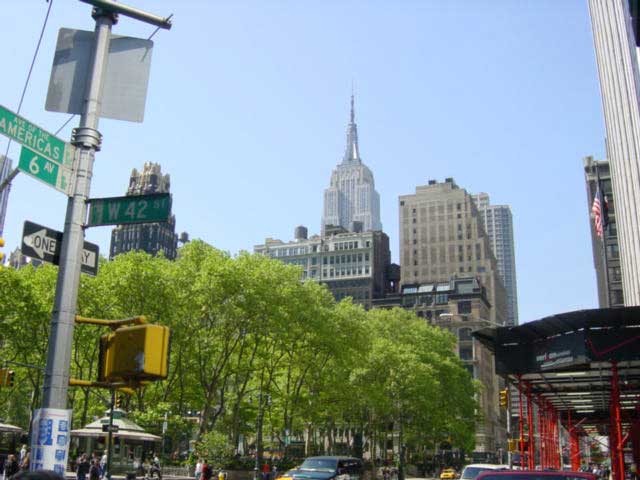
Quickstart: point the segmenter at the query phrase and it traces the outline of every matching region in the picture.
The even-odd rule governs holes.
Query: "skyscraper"
[[[498,271],[504,285],[506,293],[507,319],[507,324],[512,326],[519,325],[518,316],[517,289],[515,262],[515,254],[512,213],[509,205],[491,205],[489,195],[484,192],[473,196],[485,231],[489,239],[492,250],[496,258]]]
[[[591,156],[584,158],[584,166],[587,195],[587,207],[589,215],[594,264],[596,272],[599,304],[600,308],[624,306],[623,285],[620,264],[620,257],[618,245],[615,205],[608,160],[597,161]],[[608,227],[603,229],[603,237],[599,237],[596,233],[594,223],[591,218],[593,202],[596,194],[598,176],[600,180],[600,186],[603,196],[607,200],[608,208]],[[607,269],[605,271],[605,253]]]
[[[596,57],[599,74],[606,131],[606,155],[609,161],[613,191],[616,201],[617,235],[620,248],[620,261],[625,306],[640,305],[640,209],[637,201],[640,196],[640,73],[636,50],[640,40],[637,8],[630,9],[629,0],[589,0]]]
[[[415,194],[399,196],[400,222],[400,244],[401,282],[402,286],[435,282],[447,282],[454,276],[476,276],[487,289],[487,295],[491,305],[489,321],[501,324],[506,323],[506,295],[503,283],[498,273],[497,262],[481,222],[480,215],[471,195],[456,185],[452,178],[447,178],[442,184],[430,179],[429,185],[417,186]]]
[[[139,224],[119,225],[112,230],[110,253],[110,259],[119,254],[133,250],[141,250],[154,255],[161,251],[170,259],[175,259],[178,239],[175,230],[175,216],[171,215],[167,222],[144,223]],[[170,191],[170,175],[162,175],[160,164],[145,162],[142,172],[132,169],[127,196],[134,195],[141,195],[155,193],[166,193]]]
[[[375,188],[373,175],[370,169],[362,163],[359,151],[357,128],[355,121],[354,104],[354,98],[352,94],[351,101],[350,122],[347,129],[347,140],[345,152],[342,162],[334,169],[331,176],[330,185],[324,192],[324,203],[321,232],[324,233],[326,225],[340,226],[350,231],[379,231],[383,229],[380,220],[380,202],[379,195]]]

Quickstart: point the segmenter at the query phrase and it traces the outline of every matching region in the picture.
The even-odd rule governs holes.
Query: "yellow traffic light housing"
[[[4,252],[0,252],[0,267],[1,269],[4,263],[5,255],[5,253]],[[5,242],[4,238],[0,237],[0,248],[5,246]]]
[[[121,382],[165,379],[168,375],[169,341],[169,328],[161,325],[144,324],[119,328],[113,332],[102,336],[100,340],[100,355],[98,380],[102,382]]]
[[[506,388],[499,391],[499,403],[500,407],[507,408],[508,408],[509,404],[509,392],[508,388]]]
[[[507,440],[508,444],[508,451],[510,452],[514,452],[518,450],[518,440],[516,439],[509,439]]]

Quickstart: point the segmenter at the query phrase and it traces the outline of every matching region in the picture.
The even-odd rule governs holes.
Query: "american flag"
[[[594,199],[592,207],[592,212],[594,216],[594,225],[596,233],[599,237],[602,237],[604,229],[603,213],[602,211],[605,204],[603,200],[601,191],[598,186]]]

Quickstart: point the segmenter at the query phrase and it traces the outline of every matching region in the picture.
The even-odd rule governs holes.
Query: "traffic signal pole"
[[[111,29],[117,18],[115,14],[99,9],[94,9],[93,16],[96,22],[94,54],[85,89],[86,95],[79,127],[74,130],[72,142],[77,148],[75,161],[76,175],[71,196],[68,200],[55,297],[44,380],[42,408],[50,408],[65,409],[67,405],[67,393],[69,384],[73,334],[80,278],[81,256],[84,240],[84,232],[83,227],[86,216],[86,201],[89,197],[95,153],[100,148],[101,136],[97,129],[99,121],[103,81],[110,41]]]

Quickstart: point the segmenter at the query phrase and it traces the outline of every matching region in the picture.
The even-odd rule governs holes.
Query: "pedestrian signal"
[[[506,388],[499,391],[499,403],[500,407],[507,408],[508,408],[509,402],[509,393],[508,388]]]
[[[14,383],[14,377],[15,373],[14,371],[7,368],[0,368],[0,386],[11,387],[13,387]]]

